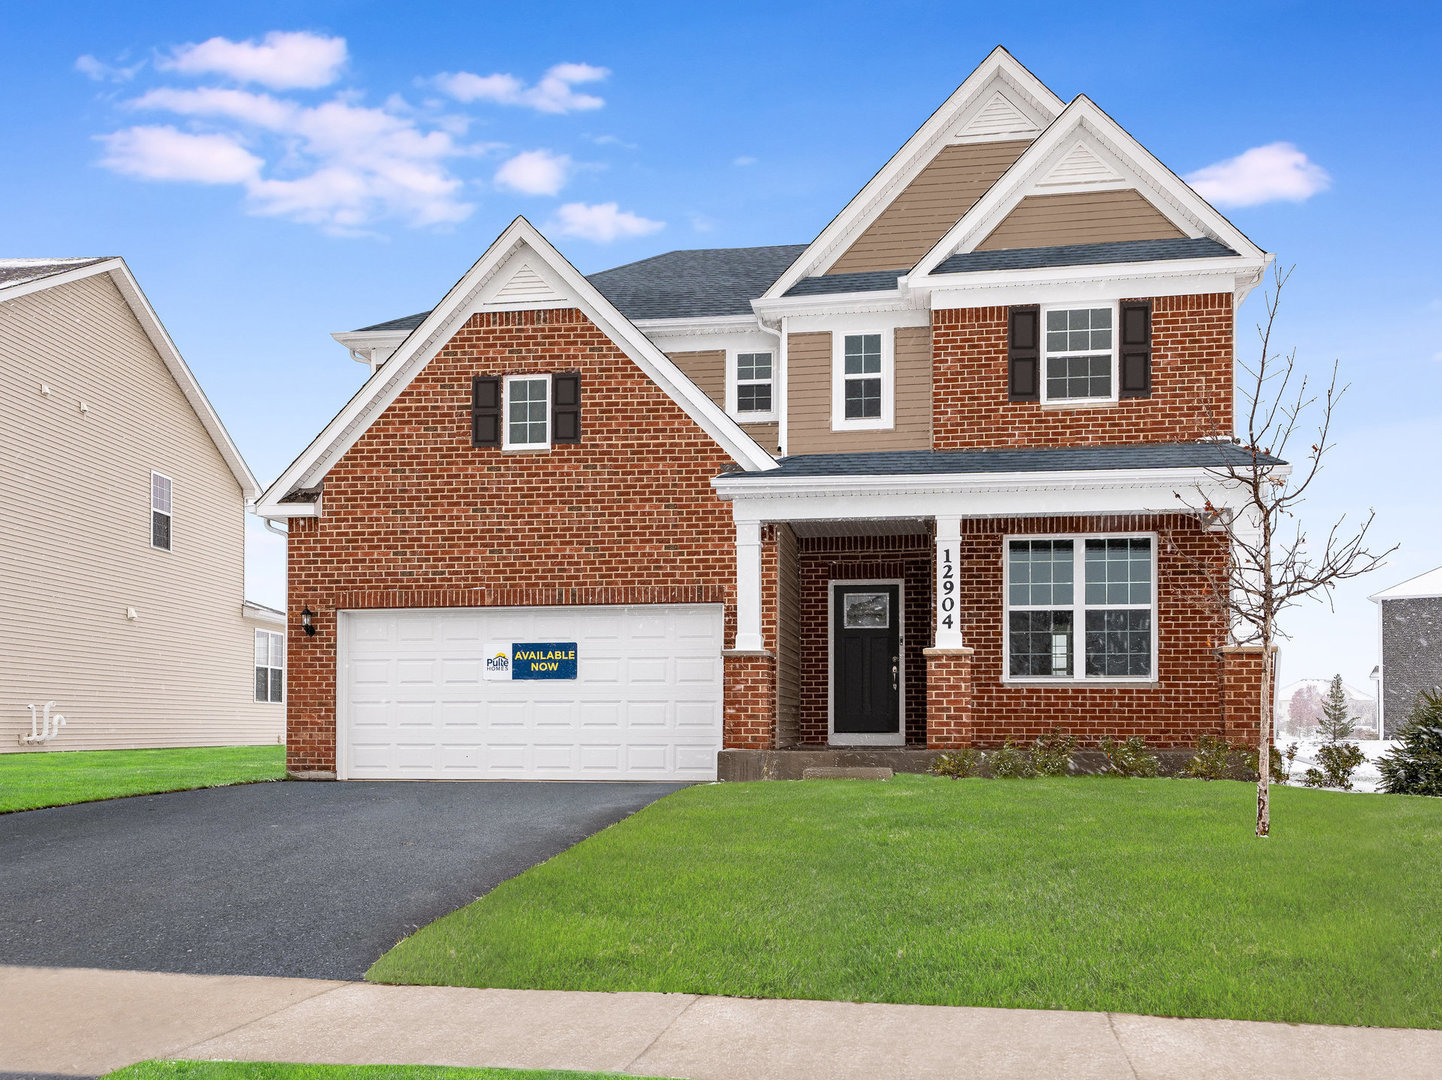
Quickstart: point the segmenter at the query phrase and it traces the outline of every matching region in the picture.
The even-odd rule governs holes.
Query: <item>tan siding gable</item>
[[[1135,189],[1026,196],[976,249],[981,251],[1135,240],[1181,238],[1186,235]]]
[[[1031,143],[1027,140],[969,143],[945,147],[826,272],[832,274],[877,270],[909,269],[983,195]]]
[[[788,455],[877,450],[929,449],[931,444],[931,403],[932,385],[930,327],[904,327],[894,330],[895,390],[895,425],[893,429],[865,431],[831,431],[832,335],[827,332],[790,334],[788,340]]]
[[[0,303],[0,497],[0,593],[6,600],[0,626],[0,751],[19,750],[14,734],[29,723],[26,704],[52,701],[69,722],[49,750],[274,742],[284,729],[284,706],[253,703],[253,629],[242,616],[244,581],[244,508],[240,485],[109,275],[99,274]],[[173,551],[150,548],[150,470],[173,478]]]
[[[725,396],[725,373],[726,353],[724,349],[702,351],[669,353],[668,356],[692,382],[716,404],[724,409],[726,405]]]

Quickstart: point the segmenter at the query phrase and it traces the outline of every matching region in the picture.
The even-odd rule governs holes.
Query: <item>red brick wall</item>
[[[933,447],[940,450],[998,447],[1188,441],[1213,434],[1212,410],[1216,430],[1231,433],[1233,393],[1233,315],[1231,294],[1156,297],[1152,302],[1153,350],[1151,396],[1104,406],[1043,407],[1039,402],[1008,402],[1007,307],[936,310],[933,314]]]
[[[973,652],[963,649],[928,649],[926,654],[929,694],[926,730],[926,745],[933,749],[947,749],[971,746],[974,740],[974,723],[972,675]]]
[[[335,609],[351,607],[558,604],[725,603],[727,643],[734,635],[735,533],[729,506],[716,498],[709,481],[729,465],[729,456],[577,310],[475,314],[327,474],[321,518],[292,520],[289,544],[289,602],[294,612],[307,605],[316,613],[317,635],[290,634],[288,766],[294,771],[335,768]],[[583,442],[539,453],[470,447],[471,375],[567,371],[581,372]]]
[[[1223,673],[1223,696],[1225,716],[1225,737],[1229,743],[1256,746],[1260,730],[1261,690],[1263,683],[1263,654],[1260,646],[1230,646],[1221,650]],[[1273,703],[1275,706],[1275,664],[1271,686]],[[1272,721],[1272,736],[1275,743],[1276,717],[1273,708]]]
[[[924,745],[926,739],[927,663],[922,651],[932,643],[933,543],[929,536],[801,538],[798,542],[798,571],[800,575],[800,606],[801,660],[799,741],[803,745],[825,745],[828,740],[829,639],[828,632],[829,582],[845,580],[904,579],[906,736],[908,744]]]

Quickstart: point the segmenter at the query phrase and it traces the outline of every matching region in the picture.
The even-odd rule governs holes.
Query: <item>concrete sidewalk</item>
[[[1334,1078],[1436,1078],[1442,1068],[1442,1031],[1350,1028],[1149,1017],[1118,1014],[721,998],[678,994],[565,992],[378,986],[350,982],[0,966],[0,1075],[58,1074],[90,1077],[146,1058],[213,1058],[330,1063],[429,1064],[598,1070],[697,1080],[917,1080],[927,1077],[1179,1080],[1207,1077],[1327,1080]]]

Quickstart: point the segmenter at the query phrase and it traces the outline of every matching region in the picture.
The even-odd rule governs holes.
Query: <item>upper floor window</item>
[[[504,449],[544,449],[550,447],[550,394],[551,384],[549,375],[507,376],[504,386]]]
[[[283,700],[285,639],[283,633],[256,630],[254,634],[255,682],[255,701],[279,703]]]
[[[882,333],[838,334],[833,359],[833,430],[883,429],[893,427],[893,368],[890,335]]]
[[[1115,369],[1115,305],[1046,308],[1043,313],[1044,323],[1042,346],[1042,401],[1049,402],[1113,401],[1117,399]]]
[[[743,352],[736,354],[734,379],[735,393],[734,413],[742,420],[772,419],[774,415],[773,365],[771,352]]]
[[[172,531],[172,482],[170,478],[155,472],[151,472],[151,546],[157,549],[171,551]]]
[[[1019,538],[1007,540],[1006,579],[1006,671],[1009,679],[1153,679],[1156,650],[1154,540],[1147,536],[1116,537]]]

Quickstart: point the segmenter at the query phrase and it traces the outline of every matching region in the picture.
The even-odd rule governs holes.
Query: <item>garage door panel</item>
[[[722,725],[722,613],[719,605],[346,612],[341,621],[343,665],[341,679],[343,775],[356,778],[631,779],[714,779]],[[578,677],[572,680],[487,680],[483,655],[488,645],[506,641],[577,641]]]

